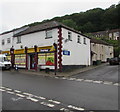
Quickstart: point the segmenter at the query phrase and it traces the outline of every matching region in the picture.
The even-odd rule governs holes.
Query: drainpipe
[[[14,68],[15,60],[14,48],[12,47],[10,50],[11,60],[12,68]]]
[[[37,45],[34,46],[35,54],[35,70],[37,71],[38,59],[37,46]]]
[[[53,44],[55,49],[54,53],[54,57],[55,67],[55,74],[56,76],[57,68],[57,44],[55,43]]]
[[[26,70],[28,70],[28,58],[27,49],[29,48],[25,47],[25,51],[26,57]]]

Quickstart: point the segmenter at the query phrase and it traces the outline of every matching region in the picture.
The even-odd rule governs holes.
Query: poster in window
[[[54,53],[47,53],[46,61],[46,65],[54,65]]]
[[[38,54],[38,65],[45,65],[46,61],[45,60],[46,58],[45,53],[41,53],[43,54]]]
[[[26,55],[25,54],[21,54],[19,55],[15,55],[15,64],[19,66],[20,67],[25,67],[26,65]]]

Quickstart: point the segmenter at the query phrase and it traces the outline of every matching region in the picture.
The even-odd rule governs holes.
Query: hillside
[[[67,15],[60,17],[56,17],[54,18],[49,20],[45,20],[41,22],[35,22],[31,24],[28,25],[31,26],[41,23],[48,21],[55,20],[64,24],[77,30],[83,32],[81,33],[86,33],[100,31],[111,29],[115,29],[120,28],[120,22],[118,22],[120,19],[120,4],[116,5],[113,5],[106,9],[97,8],[91,9],[85,12],[76,13],[70,14],[72,15]]]

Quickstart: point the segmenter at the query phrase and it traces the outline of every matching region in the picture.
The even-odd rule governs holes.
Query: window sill
[[[53,37],[45,37],[45,39],[49,39]]]
[[[22,42],[18,42],[15,44],[20,44]]]

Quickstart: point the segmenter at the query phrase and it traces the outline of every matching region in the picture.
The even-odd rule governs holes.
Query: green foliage
[[[55,17],[49,20],[50,19],[45,20],[41,22],[36,22],[28,25],[31,26],[36,25],[42,23],[53,20],[55,20],[59,22],[61,22],[66,25],[75,29],[82,32],[82,33],[86,33],[93,32],[102,31],[110,29],[115,29],[120,28],[120,21],[119,23],[120,17],[120,4],[116,5],[113,5],[106,9],[105,10],[100,8],[96,8],[86,11],[87,12],[74,13],[70,15],[66,15],[61,17]]]

